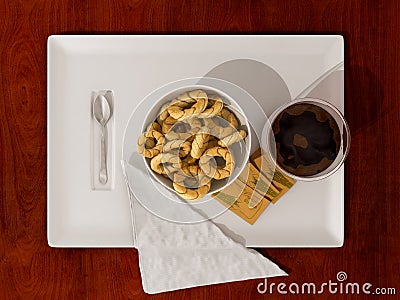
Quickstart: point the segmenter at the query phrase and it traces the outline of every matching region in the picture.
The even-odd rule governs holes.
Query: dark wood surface
[[[272,279],[268,282],[311,282],[320,283],[336,278],[336,272],[346,271],[350,282],[370,282],[375,287],[395,287],[398,295],[387,298],[399,299],[400,289],[400,218],[400,171],[400,95],[399,91],[400,76],[400,1],[354,1],[350,0],[300,1],[198,1],[120,0],[99,1],[65,0],[12,0],[0,2],[0,192],[0,299],[110,299],[147,298],[142,289],[136,249],[52,249],[47,245],[46,234],[46,40],[50,34],[97,33],[129,34],[144,33],[259,33],[267,34],[284,33],[332,33],[344,35],[346,63],[345,70],[346,115],[352,131],[352,147],[346,166],[345,243],[341,249],[257,249],[284,267],[291,275],[285,279]],[[202,299],[237,297],[244,299],[262,297],[257,291],[258,279],[160,294],[154,298],[167,299],[197,298]],[[314,297],[320,299],[337,299],[338,295],[326,294]],[[275,294],[264,297],[283,299],[290,297]],[[310,296],[292,296],[292,299],[313,298]]]

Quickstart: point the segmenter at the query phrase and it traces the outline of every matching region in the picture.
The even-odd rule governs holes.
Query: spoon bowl
[[[96,121],[102,126],[106,126],[106,125],[109,120],[111,116],[111,111],[110,106],[107,100],[104,95],[98,95],[95,99],[94,103],[93,104],[93,113]]]

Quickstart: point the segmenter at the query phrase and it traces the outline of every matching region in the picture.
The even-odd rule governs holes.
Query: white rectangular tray
[[[123,133],[131,112],[142,99],[153,90],[169,82],[184,78],[202,76],[221,63],[236,59],[246,59],[263,63],[277,72],[285,82],[292,99],[322,74],[344,59],[342,36],[309,36],[51,36],[48,41],[48,244],[54,247],[133,247],[128,197],[119,164],[121,153]],[[243,242],[250,247],[339,247],[343,244],[344,228],[344,167],[326,180],[310,183],[299,182],[275,205],[270,205],[253,226],[248,224],[229,211],[215,219],[227,234]],[[90,97],[92,90],[112,89],[115,94],[114,162],[116,167],[114,188],[109,191],[91,191],[90,174]],[[343,89],[343,71],[337,71],[309,94],[327,100],[343,111],[344,106]],[[269,114],[272,107],[263,105],[262,99],[257,99]],[[276,106],[290,99],[276,99]],[[245,75],[257,84],[257,78]]]

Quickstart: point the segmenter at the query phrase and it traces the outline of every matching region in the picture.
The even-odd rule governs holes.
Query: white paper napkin
[[[128,188],[131,204],[134,231],[133,231],[135,247],[139,250],[139,262],[142,279],[143,288],[146,293],[152,294],[192,287],[227,282],[288,275],[275,264],[254,250],[250,249],[234,241],[223,233],[211,220],[195,224],[179,224],[163,220],[149,212],[138,203]],[[183,210],[187,209],[191,210],[190,206],[183,206]]]

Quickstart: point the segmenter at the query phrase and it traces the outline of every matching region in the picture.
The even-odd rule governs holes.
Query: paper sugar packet
[[[271,202],[275,203],[294,185],[295,181],[282,173],[275,166],[265,155],[261,157],[261,150],[259,149],[252,154],[245,168],[236,180],[230,185],[219,192],[211,195],[217,200],[228,208],[237,215],[250,224],[254,224],[258,218]]]

